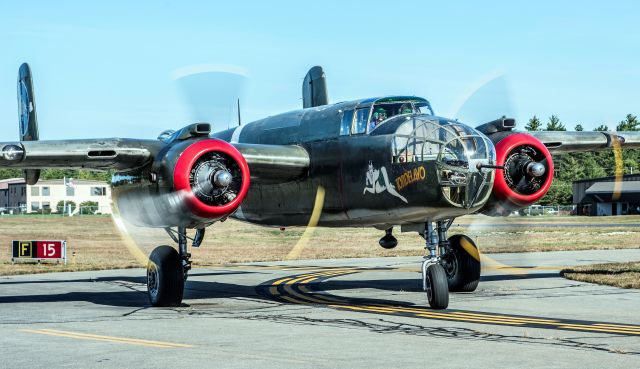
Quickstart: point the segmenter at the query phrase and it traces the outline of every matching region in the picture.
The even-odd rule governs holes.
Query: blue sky
[[[33,1],[5,2],[0,7],[0,99],[0,141],[17,139],[16,73],[21,61],[30,62],[34,73],[41,139],[121,136],[155,138],[163,129],[178,128],[189,123],[189,117],[170,74],[177,68],[202,63],[230,64],[244,67],[250,73],[243,106],[243,121],[301,107],[300,84],[309,66],[322,65],[327,74],[331,102],[391,94],[413,94],[429,98],[437,115],[450,115],[466,94],[488,76],[506,73],[513,113],[522,126],[534,113],[546,120],[550,114],[557,114],[569,128],[579,122],[589,129],[606,122],[611,128],[628,113],[640,114],[639,69],[640,31],[637,25],[640,3],[632,1],[532,2],[321,1],[317,2],[287,1],[224,2],[168,1],[50,2]],[[496,116],[508,109],[503,99],[488,100]]]

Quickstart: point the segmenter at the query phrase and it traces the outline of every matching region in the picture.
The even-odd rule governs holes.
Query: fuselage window
[[[352,126],[353,118],[354,113],[353,110],[347,110],[343,112],[342,125],[341,123],[340,135],[349,135],[351,126]]]
[[[356,118],[352,127],[352,134],[361,134],[366,132],[370,109],[369,107],[365,108],[361,108],[356,110]]]

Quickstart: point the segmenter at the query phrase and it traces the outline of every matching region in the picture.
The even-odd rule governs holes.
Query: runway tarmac
[[[421,285],[418,258],[347,259],[245,264],[193,270],[187,285],[185,305],[178,308],[149,308],[146,295],[145,272],[140,269],[0,277],[0,368],[98,367],[102,368],[209,367],[232,368],[372,368],[451,367],[474,368],[492,367],[617,368],[640,367],[640,292],[565,280],[557,274],[563,266],[611,261],[640,260],[640,249],[488,255],[483,262],[483,278],[476,293],[452,294],[448,311],[429,310]]]

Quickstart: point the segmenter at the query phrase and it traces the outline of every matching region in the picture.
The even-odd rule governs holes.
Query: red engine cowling
[[[138,226],[161,228],[181,226],[193,228],[204,227],[233,213],[241,204],[247,195],[250,183],[250,175],[247,163],[241,153],[229,143],[216,139],[205,138],[200,140],[181,140],[171,144],[157,156],[151,166],[140,171],[115,175],[113,181],[113,193],[118,212],[124,220]]]
[[[173,172],[173,182],[175,191],[184,195],[184,202],[191,212],[198,217],[209,220],[216,220],[224,217],[234,212],[240,205],[246,196],[250,185],[250,178],[249,169],[245,159],[237,149],[225,141],[214,139],[204,139],[191,144],[181,153],[176,162]]]
[[[496,154],[496,164],[505,168],[496,170],[492,195],[482,212],[488,215],[507,215],[513,211],[523,208],[538,201],[546,194],[550,187],[553,179],[554,167],[552,157],[545,145],[534,137],[526,134],[516,133],[505,137],[495,144]],[[545,167],[543,172],[540,164]]]

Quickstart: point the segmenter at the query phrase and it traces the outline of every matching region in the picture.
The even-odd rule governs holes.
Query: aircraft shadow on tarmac
[[[65,284],[95,282],[121,286],[130,289],[126,291],[82,292],[75,292],[38,294],[7,296],[0,296],[0,304],[11,303],[31,303],[72,302],[83,301],[95,304],[102,305],[125,307],[148,307],[149,303],[144,286],[146,282],[146,276],[133,277],[129,276],[115,276],[88,279],[84,278],[78,279],[27,281],[10,281],[0,282],[0,286],[4,285],[27,284]],[[213,272],[195,273],[191,275],[194,279],[189,280],[186,285],[185,294],[185,300],[242,297],[264,299],[272,301],[271,297],[263,292],[268,283],[257,286],[211,281],[201,281],[194,278],[200,277],[221,276],[236,274],[252,274],[256,272],[242,271],[226,271],[224,272]],[[417,277],[408,279],[338,280],[326,280],[320,283],[314,283],[308,284],[312,289],[326,291],[368,289],[398,292],[402,291],[413,292],[422,292],[421,281]],[[481,281],[498,281],[502,280],[558,277],[558,273],[538,273],[523,275],[494,275],[482,277]],[[379,303],[403,305],[403,302],[365,298],[349,299],[358,303]]]
[[[344,280],[326,279],[322,281],[308,283],[306,286],[315,292],[329,293],[348,290],[358,290],[367,289],[374,290],[369,297],[339,297],[343,302],[355,305],[375,305],[414,306],[414,304],[409,302],[376,298],[375,290],[393,292],[410,292],[423,293],[421,280],[416,278],[410,278],[406,279],[398,279]],[[482,277],[480,281],[493,281],[527,279],[548,278],[557,278],[560,273],[534,273],[536,274],[516,275],[494,275]],[[270,296],[266,289],[271,286],[269,282],[258,287],[258,290],[261,295]]]
[[[322,290],[326,290],[365,289],[363,288],[393,291],[408,291],[415,292],[422,291],[422,281],[418,278],[411,278],[409,279],[389,279],[359,280],[326,280],[320,283]],[[500,281],[525,279],[554,278],[559,277],[559,273],[534,273],[536,274],[516,275],[510,274],[498,275],[482,276],[480,281]]]
[[[82,301],[100,305],[124,307],[149,307],[149,302],[146,291],[146,276],[135,277],[127,276],[115,276],[89,279],[84,278],[79,279],[33,281],[14,281],[0,282],[0,286],[12,284],[68,284],[93,282],[120,285],[130,289],[126,291],[82,292],[71,292],[56,294],[41,294],[6,296],[0,296],[0,304],[13,303],[75,302]],[[232,297],[259,297],[254,286],[247,286],[226,283],[194,281],[189,280],[186,285],[185,294],[185,299],[198,299]],[[249,274],[253,272],[239,271],[235,272],[193,273],[191,277],[218,276],[234,274]],[[134,290],[134,286],[139,287]]]

